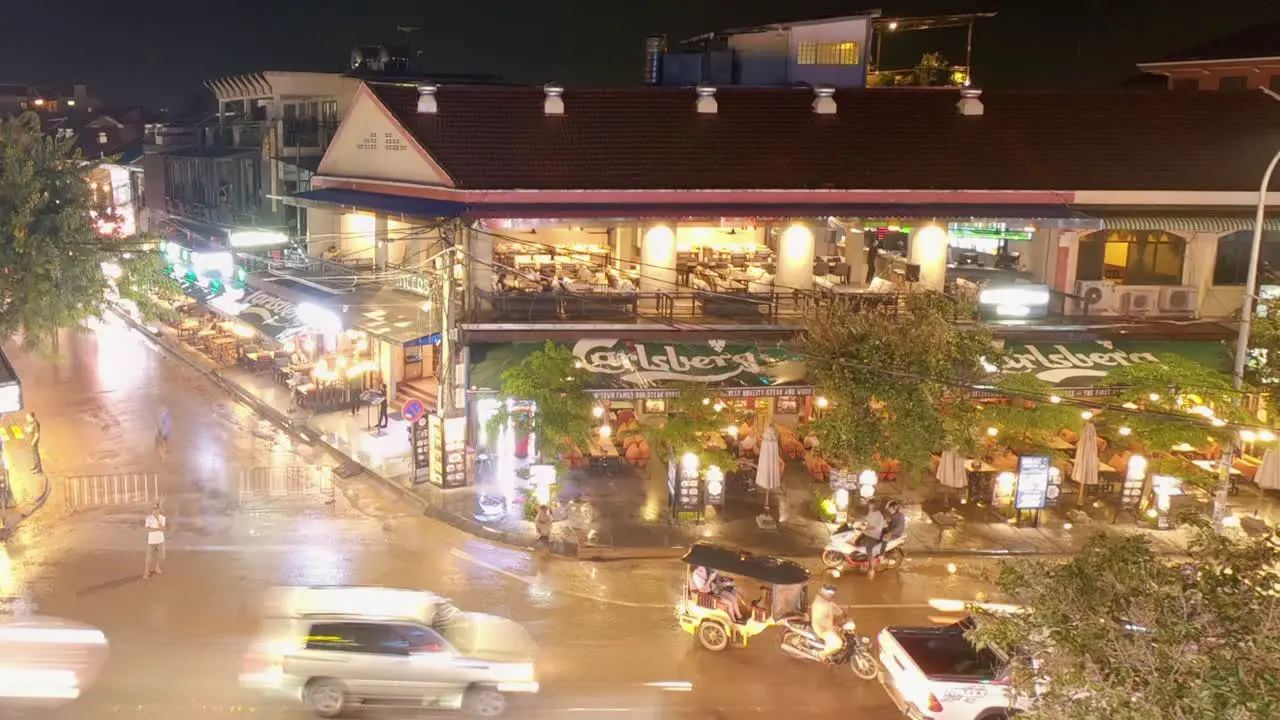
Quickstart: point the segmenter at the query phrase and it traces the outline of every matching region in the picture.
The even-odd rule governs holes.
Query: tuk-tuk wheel
[[[702,622],[698,627],[697,636],[699,641],[704,648],[710,651],[717,652],[725,650],[729,646],[730,640],[727,628],[720,622],[708,620]]]

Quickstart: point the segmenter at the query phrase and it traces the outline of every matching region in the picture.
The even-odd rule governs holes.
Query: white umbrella
[[[780,453],[777,434],[773,427],[769,425],[764,432],[759,453],[755,484],[766,491],[766,499],[765,506],[767,511],[769,500],[769,493],[781,487]]]
[[[1099,483],[1099,462],[1096,429],[1092,422],[1085,424],[1080,433],[1080,437],[1076,446],[1075,457],[1070,478],[1081,486],[1079,500],[1082,505],[1085,485],[1095,485]]]
[[[935,478],[945,487],[959,489],[965,489],[968,484],[967,472],[964,460],[958,453],[952,450],[942,452]]]
[[[1280,490],[1280,457],[1274,448],[1268,448],[1265,452],[1261,462],[1255,473],[1254,482],[1261,490],[1272,489]]]

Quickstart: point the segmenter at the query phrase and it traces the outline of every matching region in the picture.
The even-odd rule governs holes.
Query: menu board
[[[444,477],[443,484],[444,488],[454,488],[466,486],[466,416],[447,417],[443,421]]]
[[[428,421],[425,416],[410,425],[411,444],[413,455],[414,468],[415,472],[429,469],[429,444]]]
[[[1139,474],[1128,474],[1122,483],[1121,494],[1121,506],[1127,509],[1134,509],[1140,507],[1145,480],[1143,476]]]
[[[1020,455],[1018,462],[1018,475],[1014,501],[1014,507],[1018,510],[1039,510],[1045,508],[1048,499],[1051,469],[1051,455]]]
[[[702,507],[701,488],[700,478],[697,471],[690,472],[681,467],[674,461],[672,471],[676,480],[674,503],[677,512],[700,511]]]
[[[444,432],[443,419],[437,415],[431,414],[427,416],[428,431],[429,475],[432,483],[444,487],[445,467]]]
[[[428,453],[431,482],[446,489],[466,486],[466,461],[465,444],[466,420],[465,416],[445,418],[433,414],[427,416]]]

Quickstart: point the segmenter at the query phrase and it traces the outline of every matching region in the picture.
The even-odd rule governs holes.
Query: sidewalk
[[[755,520],[765,506],[762,492],[730,487],[725,509],[716,518],[697,523],[676,523],[670,517],[665,466],[653,462],[646,471],[623,465],[606,474],[598,470],[574,470],[560,481],[558,496],[560,511],[553,536],[556,553],[586,559],[677,557],[698,540],[716,541],[767,554],[794,557],[818,557],[830,536],[831,526],[815,520],[818,500],[830,494],[825,484],[813,482],[799,461],[790,461],[783,476],[783,488],[771,498],[772,515],[778,518],[780,505],[786,507],[777,530],[762,530]],[[255,375],[236,368],[222,368],[178,340],[174,330],[163,327],[157,340],[164,348],[202,371],[226,390],[310,442],[315,437],[420,504],[425,514],[483,538],[520,547],[534,545],[533,523],[523,520],[518,506],[498,520],[479,516],[481,496],[511,497],[520,483],[511,462],[495,459],[496,467],[478,473],[477,486],[446,491],[431,485],[413,485],[408,424],[393,410],[386,430],[371,429],[364,408],[355,415],[343,411],[314,415],[289,414],[289,392],[273,383],[269,375]],[[1020,527],[974,515],[973,508],[956,507],[968,516],[955,527],[943,529],[932,520],[942,508],[937,484],[930,480],[908,491],[894,483],[881,483],[879,497],[903,501],[909,519],[906,552],[916,556],[977,555],[1067,555],[1078,551],[1093,532],[1148,535],[1162,552],[1174,554],[1184,551],[1189,534],[1185,529],[1156,531],[1123,521],[1113,525],[1105,508],[1091,511],[1092,519],[1063,509],[1046,512],[1040,528]],[[1260,494],[1254,486],[1241,484],[1241,494],[1230,499],[1231,511],[1238,517],[1253,516],[1273,527],[1280,519],[1280,497]],[[146,332],[129,318],[124,320]]]

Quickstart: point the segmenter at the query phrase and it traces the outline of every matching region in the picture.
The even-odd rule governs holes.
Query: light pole
[[[1250,254],[1237,338],[1233,371],[1233,389],[1238,392],[1242,389],[1244,370],[1248,349],[1256,288],[1256,279],[1263,237],[1267,193],[1273,173],[1280,162],[1280,150],[1278,150],[1267,165],[1260,182]],[[1221,531],[1225,517],[1229,483],[1229,475],[1237,444],[1233,439],[1232,446],[1233,452],[1223,454],[1225,468],[1221,468],[1219,483],[1214,499],[1213,518],[1215,528]],[[1237,394],[1236,401],[1241,400]]]

